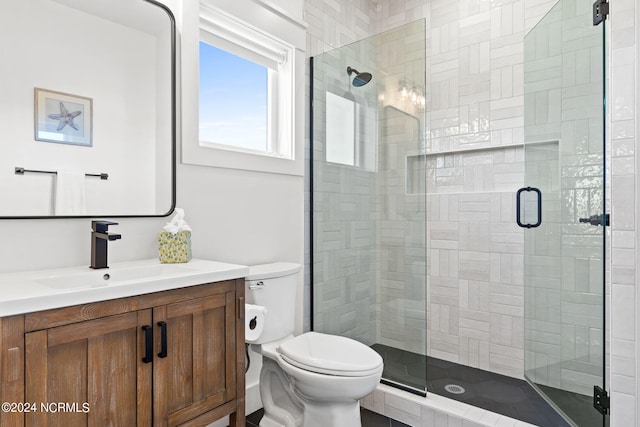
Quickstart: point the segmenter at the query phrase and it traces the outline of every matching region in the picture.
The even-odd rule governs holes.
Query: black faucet
[[[121,239],[121,234],[109,234],[108,229],[109,225],[116,225],[119,223],[107,221],[94,221],[91,222],[92,231],[91,236],[91,263],[90,268],[97,269],[108,268],[107,261],[107,243],[110,241]]]

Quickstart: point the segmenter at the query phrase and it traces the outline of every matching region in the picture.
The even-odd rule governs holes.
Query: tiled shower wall
[[[514,193],[500,192],[433,194],[428,196],[427,201],[429,262],[428,266],[429,282],[428,329],[429,355],[516,377],[523,377],[523,299],[522,274],[522,234],[513,223],[514,205]]]
[[[526,182],[536,182],[543,195],[543,224],[534,234],[525,230],[525,267],[527,314],[525,324],[527,338],[525,345],[527,376],[537,383],[589,395],[594,385],[602,383],[604,345],[603,338],[603,228],[577,221],[603,212],[602,101],[602,26],[595,28],[584,23],[590,23],[592,10],[590,4],[563,0],[529,34],[525,42],[525,82],[527,161],[525,165]]]
[[[416,91],[424,92],[425,78],[425,33],[424,20],[418,20],[377,37],[378,82],[380,86],[378,152],[376,197],[378,201],[377,212],[378,237],[377,246],[377,273],[379,322],[376,326],[378,343],[422,354],[426,351],[426,315],[425,206],[424,181],[425,171],[424,154],[424,110],[413,102],[411,96],[402,97],[399,87],[404,84]]]
[[[348,66],[376,73],[375,44],[370,40],[366,39],[315,57],[314,61],[314,144],[313,148],[314,206],[314,260],[315,306],[314,329],[321,332],[346,336],[370,345],[377,342],[378,307],[377,246],[379,233],[376,227],[377,193],[377,176],[373,159],[376,159],[376,116],[377,92],[374,84],[354,88],[346,71]],[[336,98],[355,106],[355,139],[350,141],[326,130],[327,110],[338,107],[328,103]],[[347,164],[326,161],[329,144],[353,144],[354,157],[339,159]],[[331,98],[328,93],[337,95]]]
[[[375,4],[368,0],[304,0],[304,20],[308,23],[307,33],[306,54],[311,57],[366,38],[374,33],[373,19]],[[307,131],[305,133],[305,159],[307,159],[307,166],[305,176],[305,254],[305,289],[304,330],[309,330],[311,322],[310,317],[313,309],[310,303],[311,287],[310,268],[311,246],[310,248],[312,226],[309,222],[311,206],[310,183],[311,176],[310,157],[310,134],[308,126],[311,122],[311,111],[307,107],[306,112]],[[310,105],[311,92],[310,87],[310,72],[309,59],[307,59],[306,93],[307,105]],[[370,313],[369,307],[364,314],[368,317]],[[354,310],[354,315],[362,314]]]
[[[313,55],[421,18],[426,18],[427,141],[429,176],[427,187],[428,302],[427,337],[429,354],[518,377],[523,375],[523,325],[522,236],[513,223],[513,192],[522,185],[522,168],[523,116],[523,41],[525,26],[525,11],[542,16],[553,2],[542,2],[526,5],[523,0],[494,3],[431,1],[391,1],[369,2],[369,22],[364,19],[365,4],[344,2],[307,2],[306,19],[309,24],[309,51]],[[398,292],[396,283],[381,284],[381,294]],[[336,38],[343,38],[342,42],[336,45]],[[498,213],[498,206],[506,208]]]
[[[544,4],[526,5],[524,1],[472,2],[435,1],[380,2],[377,24],[380,31],[419,17],[427,17],[427,93],[428,169],[427,194],[428,354],[516,377],[522,377],[524,368],[522,259],[523,247],[522,233],[514,223],[514,193],[523,184],[522,149],[524,128],[523,111],[523,39],[526,27],[525,12],[537,11],[539,17],[547,10]]]
[[[425,354],[426,347],[425,276],[425,191],[408,191],[406,177],[408,156],[416,161],[415,184],[424,186],[423,140],[420,129],[424,129],[423,109],[419,108],[409,99],[398,96],[399,82],[424,89],[424,19],[314,57],[314,144],[313,148],[314,206],[314,269],[315,297],[314,330],[347,336],[368,344],[381,343]],[[327,145],[336,144],[339,138],[326,130],[326,111],[337,106],[328,105],[328,93],[336,94],[343,102],[351,98],[356,103],[358,122],[356,164],[346,164],[326,161]],[[346,71],[348,65],[373,73],[373,81],[366,86],[352,87]]]

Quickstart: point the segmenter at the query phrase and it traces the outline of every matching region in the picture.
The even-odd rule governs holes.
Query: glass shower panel
[[[373,347],[386,359],[383,380],[422,394],[426,393],[426,333],[425,172],[424,147],[425,21],[421,20],[325,53],[312,58],[312,272],[313,330],[350,337]],[[348,67],[373,76],[366,85],[356,86],[347,71]]]
[[[525,377],[570,423],[581,427],[602,426],[606,418],[593,407],[594,385],[604,389],[604,248],[606,229],[602,221],[605,210],[603,99],[603,37],[604,25],[592,26],[591,3],[572,0],[561,0],[525,37],[525,185],[529,198],[520,215],[538,217],[534,212],[539,209],[541,224],[525,229],[524,263],[525,267]],[[531,187],[539,190],[540,197],[533,204]]]
[[[360,70],[375,72],[375,44],[371,38],[313,57],[312,100],[313,127],[312,134],[312,194],[313,208],[312,229],[313,305],[312,330],[350,337],[368,345],[376,341],[377,308],[377,290],[375,263],[376,257],[376,223],[374,213],[376,209],[376,183],[375,162],[369,162],[368,167],[357,166],[356,153],[367,152],[363,157],[375,157],[377,146],[377,74],[368,85],[358,88],[353,87],[346,70],[349,65]],[[366,122],[356,119],[356,114],[371,118]]]

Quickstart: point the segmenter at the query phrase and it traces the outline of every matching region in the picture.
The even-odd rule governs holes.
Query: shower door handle
[[[517,191],[516,196],[516,221],[519,226],[525,228],[534,228],[540,226],[542,221],[541,192],[538,188],[532,187],[523,187]],[[536,197],[536,215],[535,222],[530,222],[524,223],[522,220],[523,214],[522,209],[527,207],[532,202],[524,203],[521,200],[524,195],[529,193],[533,193]]]

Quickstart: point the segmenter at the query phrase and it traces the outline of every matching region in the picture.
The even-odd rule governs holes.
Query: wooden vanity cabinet
[[[151,310],[143,310],[25,333],[25,402],[34,402],[37,407],[26,409],[25,420],[27,426],[69,426],[106,425],[118,426],[151,425],[152,364],[142,362],[140,349],[145,335],[139,333],[143,325],[151,324]],[[72,405],[60,409],[56,406],[58,402]],[[48,407],[41,407],[43,403]]]
[[[214,415],[208,418],[204,415],[212,408],[222,407],[222,412],[228,413],[235,412],[237,385],[237,369],[244,377],[244,370],[237,363],[239,357],[244,367],[244,336],[240,348],[236,350],[236,299],[233,292],[227,292],[206,297],[179,302],[154,309],[154,321],[158,323],[166,322],[167,356],[154,362],[154,390],[153,403],[156,417],[161,417],[161,421],[155,425],[179,426],[203,416],[202,421],[199,425],[206,425],[222,416]],[[162,329],[158,329],[156,336],[162,335]],[[244,381],[242,387],[244,396]],[[188,425],[196,425],[192,422]]]
[[[0,401],[22,403],[22,412],[0,412],[0,426],[204,426],[226,415],[230,415],[230,426],[244,426],[244,280],[239,279],[57,309],[0,319],[0,367],[2,371]]]

